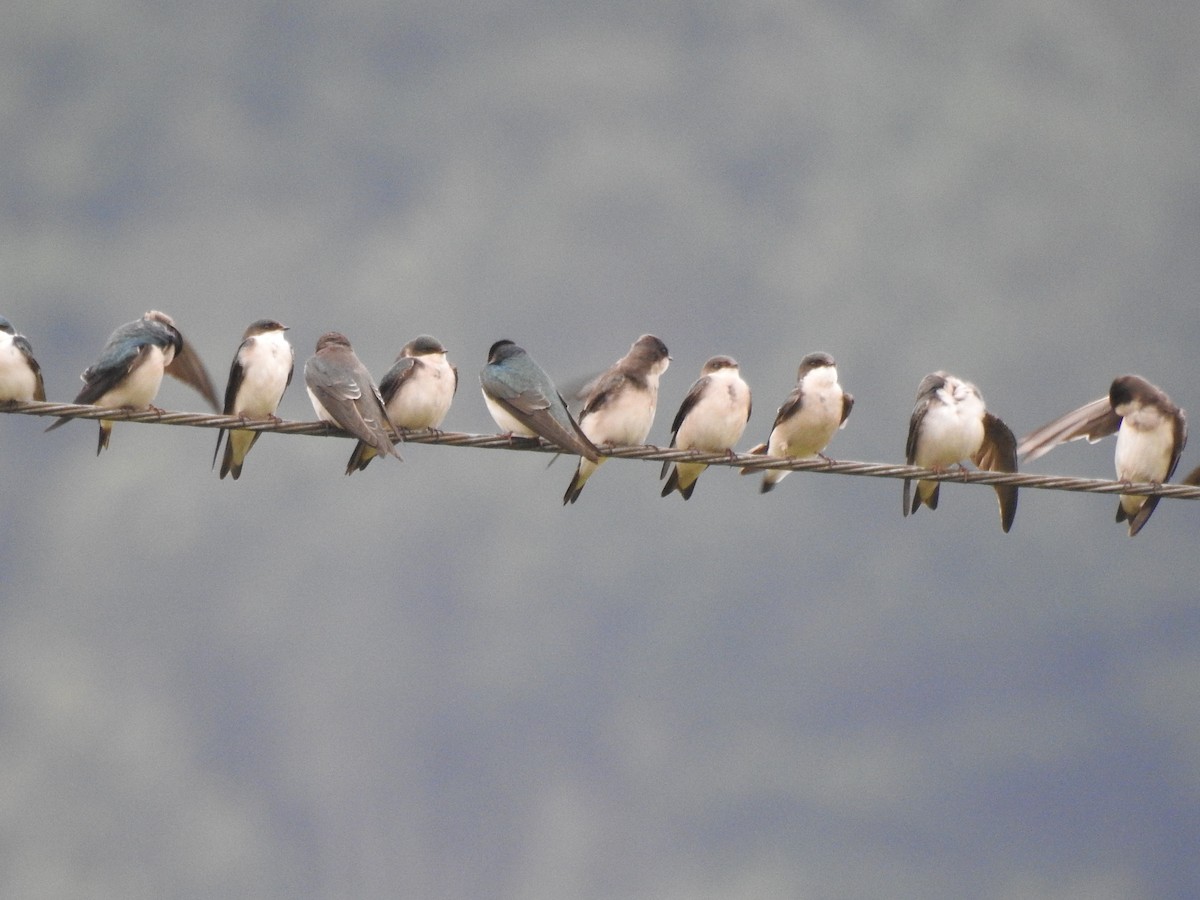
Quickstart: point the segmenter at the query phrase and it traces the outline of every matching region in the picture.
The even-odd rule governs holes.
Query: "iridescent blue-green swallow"
[[[1146,482],[1161,484],[1169,480],[1175,471],[1187,439],[1186,415],[1161,389],[1137,375],[1128,374],[1114,378],[1108,394],[1058,418],[1022,438],[1016,450],[1027,462],[1036,459],[1063,442],[1083,438],[1093,443],[1108,435],[1116,434],[1115,466],[1117,479],[1123,482]],[[1139,534],[1161,498],[1121,494],[1116,515],[1117,523],[1127,521],[1130,537]],[[1185,479],[1200,479],[1200,468]]]
[[[41,369],[33,355],[30,343],[25,336],[17,333],[9,321],[0,315],[0,403],[19,401],[45,401],[45,393]]]
[[[111,408],[148,409],[157,395],[164,373],[169,374],[196,389],[209,403],[214,410],[218,409],[216,392],[202,362],[167,314],[151,310],[140,319],[121,326],[113,332],[98,361],[81,374],[84,386],[73,402]],[[108,446],[113,424],[112,420],[100,420],[97,455]],[[45,430],[53,430],[71,420],[68,416],[57,420]]]
[[[540,437],[566,451],[593,461],[599,460],[599,453],[571,415],[564,400],[548,375],[523,349],[509,339],[495,342],[490,349],[487,363],[480,373],[481,388],[487,408],[501,430],[510,434]]]
[[[272,319],[260,319],[251,324],[246,330],[232,362],[225,394],[224,415],[251,419],[276,419],[275,413],[286,389],[290,384],[294,369],[294,350],[285,337],[287,327]],[[234,429],[228,432],[220,473],[222,480],[228,473],[235,480],[239,478],[246,456],[260,435],[258,431]],[[227,432],[222,428],[218,434],[213,460],[213,466]]]

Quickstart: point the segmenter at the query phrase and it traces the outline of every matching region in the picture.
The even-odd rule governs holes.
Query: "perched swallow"
[[[631,347],[629,352],[593,382],[588,391],[579,419],[580,428],[595,446],[623,446],[643,444],[649,435],[655,413],[660,376],[669,367],[670,359],[666,345],[654,335],[642,335]],[[588,479],[603,462],[603,458],[593,460],[581,457],[575,473],[564,495],[564,504],[575,503]]]
[[[225,395],[224,414],[249,419],[276,419],[275,414],[281,399],[292,378],[294,369],[294,351],[284,334],[287,327],[274,320],[260,318],[248,327],[232,362]],[[222,479],[230,473],[234,480],[238,480],[246,456],[260,435],[258,431],[235,429],[228,432],[220,474]],[[213,460],[214,467],[226,431],[220,429]]]
[[[919,387],[907,437],[906,460],[909,465],[940,471],[969,458],[979,469],[1004,472],[1017,472],[1016,439],[1004,422],[987,411],[977,386],[940,371],[925,376]],[[911,479],[905,478],[903,488],[903,514],[907,517],[923,504],[932,509],[937,509],[940,483],[936,481],[918,481],[916,495],[911,497]],[[1018,496],[1017,487],[1010,485],[995,485],[1003,532],[1009,532],[1015,518]]]
[[[401,459],[393,445],[382,398],[368,371],[355,354],[348,339],[338,332],[327,332],[318,339],[315,354],[305,362],[306,388],[318,419],[334,424],[374,448],[377,453],[386,453]],[[351,474],[355,467],[347,465],[347,474]]]
[[[703,365],[700,378],[691,386],[672,424],[672,448],[697,450],[709,453],[730,452],[742,435],[751,413],[751,391],[739,373],[738,363],[729,356],[714,356]],[[683,462],[664,462],[660,477],[667,478],[661,496],[665,497],[675,490],[686,500],[692,495],[698,477],[707,468],[706,464]]]
[[[811,353],[803,358],[798,369],[796,386],[778,410],[768,442],[754,447],[748,453],[795,458],[824,457],[823,451],[837,430],[843,427],[854,405],[854,397],[840,387],[835,361],[828,353]],[[783,469],[765,470],[760,492],[767,493],[790,472]],[[741,474],[749,474],[758,470],[746,467]]]
[[[437,429],[445,418],[457,389],[458,369],[447,362],[445,348],[433,336],[421,335],[404,346],[395,363],[384,376],[379,386],[389,420],[394,428],[404,430]],[[351,455],[348,471],[364,469],[377,453],[370,445],[360,441]]]
[[[25,336],[18,334],[7,319],[0,315],[0,403],[18,401],[45,401],[45,391],[40,367],[33,355],[31,345]]]
[[[1122,375],[1113,380],[1108,394],[1045,425],[1023,438],[1018,447],[1018,453],[1028,461],[1035,460],[1062,442],[1083,438],[1093,443],[1106,436],[1116,433],[1115,467],[1117,479],[1125,483],[1144,482],[1160,484],[1170,480],[1186,443],[1187,432],[1185,415],[1161,389],[1136,375]],[[1160,498],[1121,494],[1116,515],[1116,522],[1128,521],[1130,537],[1136,535],[1148,521]]]
[[[73,402],[111,408],[148,409],[157,394],[164,373],[172,375],[200,392],[214,409],[218,409],[216,394],[209,376],[197,354],[191,350],[171,318],[162,312],[151,310],[140,319],[121,326],[113,332],[98,361],[81,375],[84,386]],[[112,420],[100,420],[97,455],[108,446],[113,424]],[[53,430],[71,420],[68,416],[57,420],[45,430]]]
[[[480,373],[481,386],[487,408],[500,429],[510,434],[540,437],[565,451],[578,454],[592,461],[599,459],[599,453],[568,411],[567,406],[551,379],[525,351],[510,340],[499,340],[491,346],[487,363]]]

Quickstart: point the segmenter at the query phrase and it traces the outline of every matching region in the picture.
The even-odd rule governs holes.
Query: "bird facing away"
[[[730,452],[742,436],[751,413],[752,402],[750,389],[740,375],[738,363],[729,356],[714,356],[704,364],[699,378],[691,387],[673,421],[671,447],[686,450],[696,450],[708,453]],[[660,476],[667,479],[660,495],[664,497],[677,490],[685,501],[691,497],[700,474],[707,468],[707,464],[684,462],[664,462]]]
[[[1093,443],[1106,436],[1116,433],[1115,466],[1117,480],[1128,483],[1143,482],[1161,484],[1169,480],[1175,471],[1187,439],[1186,416],[1161,389],[1137,375],[1128,374],[1114,378],[1108,394],[1054,420],[1022,438],[1018,446],[1018,453],[1028,461],[1035,460],[1063,442],[1083,438]],[[1128,522],[1130,537],[1139,534],[1161,498],[1132,495],[1120,495],[1115,522]]]
[[[275,413],[285,391],[292,379],[294,368],[294,350],[286,338],[287,327],[272,319],[259,319],[248,327],[232,361],[225,394],[224,415],[251,419],[277,420]],[[229,474],[236,481],[240,476],[246,455],[260,436],[260,432],[240,429],[228,431],[220,472],[222,480]],[[214,466],[226,431],[222,428],[218,433],[213,462]]]
[[[400,430],[438,429],[447,415],[457,388],[458,378],[457,368],[449,364],[446,357],[447,351],[438,340],[428,335],[421,335],[406,344],[379,384],[380,391],[388,418],[394,428]],[[368,444],[359,440],[352,454],[347,471],[365,469],[377,452]]]
[[[75,399],[75,403],[122,409],[151,409],[165,372],[196,389],[206,399],[214,410],[218,409],[216,392],[199,356],[192,350],[171,318],[164,313],[152,310],[139,319],[121,326],[113,331],[98,361],[82,373],[83,387]],[[100,420],[97,455],[108,446],[113,424],[112,420]],[[70,420],[64,417],[57,420],[45,430],[54,430]]]
[[[967,459],[984,471],[1017,472],[1016,439],[1004,422],[987,411],[977,386],[941,371],[927,375],[921,382],[910,422],[906,446],[907,464],[940,472]],[[940,483],[936,481],[918,481],[916,495],[910,497],[911,479],[905,478],[903,486],[903,515],[915,513],[922,504],[937,509]],[[1002,528],[1007,534],[1013,523],[1017,509],[1018,491],[1014,485],[994,485],[998,499]]]
[[[550,378],[527,352],[510,340],[504,339],[494,343],[490,349],[487,363],[480,372],[480,382],[486,406],[500,429],[509,434],[542,438],[567,452],[578,454],[593,461],[599,459],[599,453],[571,415],[565,402]]]
[[[803,459],[821,455],[835,433],[844,426],[854,404],[854,397],[841,388],[834,358],[825,352],[807,354],[799,365],[795,387],[779,408],[767,443],[756,445],[748,453]],[[765,494],[789,474],[788,469],[765,470],[760,492]],[[749,474],[758,470],[744,467],[741,474]]]
[[[327,332],[318,339],[315,354],[305,362],[306,388],[318,419],[333,424],[374,448],[376,452],[402,459],[394,446],[381,396],[368,371],[355,354],[347,337],[337,332]],[[347,466],[347,475],[354,470]]]
[[[25,336],[18,334],[8,319],[0,316],[0,403],[37,400],[45,402],[45,391],[40,367],[33,355],[31,344]]]
[[[666,345],[654,335],[642,335],[633,344],[627,354],[615,363],[589,386],[579,420],[581,430],[595,446],[624,446],[645,444],[655,416],[660,375],[669,367],[670,359]],[[575,503],[588,479],[604,460],[582,457],[564,495],[564,504]]]

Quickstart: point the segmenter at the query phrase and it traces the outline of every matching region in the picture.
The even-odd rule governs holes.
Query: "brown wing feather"
[[[1017,446],[1017,454],[1028,462],[1040,457],[1061,443],[1082,438],[1094,442],[1117,431],[1121,420],[1112,409],[1109,399],[1105,395],[1044,425],[1022,438]]]
[[[1017,442],[1012,432],[1004,422],[990,413],[984,413],[984,439],[979,450],[972,458],[973,463],[981,470],[1005,472],[1018,472]],[[1018,491],[1016,485],[995,485],[994,489],[998,499],[1003,531],[1008,532],[1014,521],[1017,507]]]
[[[181,349],[174,357],[170,365],[166,367],[165,372],[193,388],[202,395],[214,411],[220,411],[218,396],[211,379],[199,356],[184,338]]]

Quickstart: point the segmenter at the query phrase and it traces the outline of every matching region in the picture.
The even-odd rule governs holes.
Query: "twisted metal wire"
[[[809,458],[800,459],[738,453],[707,453],[646,445],[603,448],[606,457],[664,462],[684,462],[758,470],[774,469],[897,479],[914,479],[988,485],[1008,484],[1024,488],[1090,493],[1153,496],[1175,499],[1200,500],[1200,487],[1187,484],[1126,483],[1115,480],[987,471],[935,470],[906,465]],[[140,410],[104,408],[84,405],[29,401],[0,404],[0,412],[37,416],[116,421],[220,429],[232,429],[323,437],[354,438],[336,427],[320,421],[250,420],[234,416],[168,411],[155,408]],[[465,447],[560,454],[565,451],[541,439],[501,434],[477,434],[426,429],[400,432],[405,442]]]

